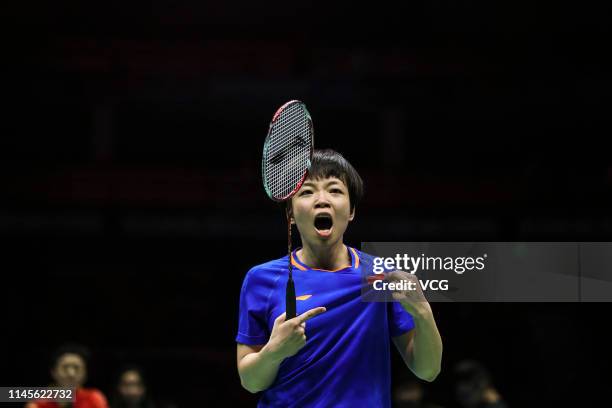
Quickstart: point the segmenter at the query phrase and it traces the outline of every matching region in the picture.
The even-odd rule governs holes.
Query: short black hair
[[[333,177],[342,180],[347,187],[349,194],[350,207],[352,212],[363,197],[364,191],[363,180],[353,166],[339,153],[331,149],[315,149],[308,172],[308,178],[316,180]],[[283,209],[287,209],[287,202],[282,202]]]
[[[52,369],[56,368],[57,363],[62,356],[66,354],[74,354],[78,355],[82,358],[84,362],[86,367],[88,367],[90,362],[91,354],[88,348],[80,344],[76,343],[67,343],[62,345],[55,349],[51,355],[49,362],[49,368]]]

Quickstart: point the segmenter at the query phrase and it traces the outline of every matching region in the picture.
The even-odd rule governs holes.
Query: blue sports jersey
[[[372,256],[348,247],[352,262],[351,266],[335,271],[312,269],[300,262],[294,251],[292,255],[293,273],[296,291],[298,315],[314,307],[325,306],[328,311],[307,321],[306,326],[307,344],[294,356],[285,359],[280,366],[274,383],[263,392],[258,407],[391,407],[391,337],[398,336],[415,328],[412,316],[405,311],[399,303],[376,303],[365,302],[361,300],[362,272],[368,274],[367,270],[372,263]],[[235,340],[239,343],[253,345],[263,345],[268,341],[275,319],[285,311],[285,291],[288,272],[288,256],[254,267],[247,273],[241,289],[238,333]]]

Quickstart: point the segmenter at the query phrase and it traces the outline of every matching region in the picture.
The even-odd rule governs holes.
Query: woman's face
[[[51,372],[52,377],[57,385],[61,387],[72,388],[79,388],[84,384],[87,372],[85,362],[80,355],[72,353],[67,353],[60,356]]]
[[[316,246],[332,244],[342,239],[349,222],[353,219],[355,213],[350,211],[350,203],[348,189],[343,181],[334,177],[320,179],[307,179],[292,199],[292,214],[303,241]]]
[[[145,392],[145,388],[141,377],[137,370],[128,370],[121,375],[118,387],[118,390],[120,394],[125,401],[133,403],[138,402],[144,397]]]

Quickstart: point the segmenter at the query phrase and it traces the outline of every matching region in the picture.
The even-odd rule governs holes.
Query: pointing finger
[[[319,307],[308,310],[299,316],[295,318],[298,319],[298,320],[300,324],[312,318],[325,312],[327,308],[323,307]]]

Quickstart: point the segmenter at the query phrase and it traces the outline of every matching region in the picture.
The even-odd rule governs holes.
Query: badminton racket
[[[314,142],[314,134],[311,116],[303,102],[296,100],[292,100],[281,106],[273,116],[263,148],[262,169],[263,182],[266,193],[273,200],[277,202],[284,202],[290,199],[300,188],[307,176],[313,154]],[[286,320],[296,317],[296,299],[295,288],[292,275],[291,250],[291,225],[289,212],[286,212],[287,222],[288,257],[288,276],[286,290]]]

